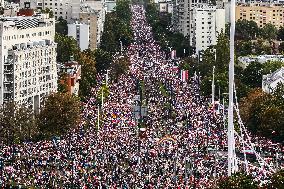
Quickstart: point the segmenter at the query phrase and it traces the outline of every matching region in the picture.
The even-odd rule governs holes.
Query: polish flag
[[[188,75],[188,70],[181,70],[181,81],[185,82],[189,80],[188,79],[189,73]]]

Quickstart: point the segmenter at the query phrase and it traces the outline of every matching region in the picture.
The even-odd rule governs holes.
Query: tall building
[[[104,22],[105,16],[102,10],[95,10],[91,8],[87,5],[87,8],[86,5],[83,9],[81,6],[81,11],[79,16],[80,18],[80,22],[85,24],[89,24],[90,26],[90,49],[94,50],[95,49],[100,46],[101,38],[103,32]]]
[[[190,33],[190,45],[196,48],[196,54],[200,53],[198,52],[206,49],[210,46],[216,44],[217,38],[219,34],[220,33],[225,30],[225,10],[223,9],[219,9],[215,6],[211,6],[207,4],[198,4],[192,9],[190,19],[191,17],[190,24],[191,22]]]
[[[73,24],[68,24],[68,36],[70,36],[74,38],[77,42],[78,46],[79,46],[81,51],[82,51],[89,48],[90,42],[89,44],[90,36],[90,26],[89,24],[79,23],[75,23]]]
[[[282,2],[282,4],[264,3],[241,3],[236,6],[236,20],[246,20],[251,21],[251,20],[256,22],[258,26],[262,28],[265,24],[270,23],[274,25],[278,28],[280,28],[284,23],[284,7]]]
[[[23,8],[40,9],[46,10],[47,8],[53,11],[55,19],[57,20],[60,16],[61,17],[69,22],[68,23],[72,22],[73,20],[77,20],[79,19],[80,5],[80,0],[59,0],[61,1],[53,0],[48,0],[50,1],[44,0],[20,0],[20,7]],[[29,2],[29,4],[26,4],[26,2]],[[28,7],[25,6],[30,6]]]
[[[54,41],[55,31],[55,22],[54,18],[51,18],[46,14],[33,15],[35,16],[4,17],[0,18],[0,41],[1,45],[0,58],[0,71],[1,75],[0,80],[0,104],[13,100],[14,101],[26,105],[30,108],[38,112],[40,107],[41,102],[44,96],[57,91],[57,78],[56,55],[56,49],[57,45]]]
[[[190,24],[191,19],[190,17],[192,10],[196,5],[209,2],[207,1],[209,0],[177,0],[175,4],[174,2],[174,6],[177,6],[177,8],[174,8],[174,12],[175,11],[176,9],[177,13],[173,13],[175,16],[178,15],[178,22],[177,27],[179,32],[186,36],[190,35],[190,31],[191,23]]]

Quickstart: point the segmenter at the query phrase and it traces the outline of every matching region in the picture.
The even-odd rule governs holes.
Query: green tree
[[[243,83],[252,88],[259,87],[263,86],[262,85],[262,71],[263,67],[261,63],[257,62],[252,62],[244,69],[242,78],[241,79]]]
[[[81,79],[80,83],[79,96],[83,99],[89,96],[91,89],[95,85],[96,81],[96,75],[97,71],[96,70],[95,53],[89,49],[79,53],[78,60],[78,62],[81,66]]]
[[[229,49],[230,51],[229,44],[229,40],[225,33],[221,32],[218,36],[217,43],[215,47],[216,51],[216,59],[215,64],[217,73],[218,72],[223,72],[228,70],[228,66],[230,61],[230,54]]]
[[[120,0],[118,1],[117,1],[116,5],[115,10],[117,17],[121,20],[123,20],[127,22],[130,22],[131,18],[130,3],[132,3],[128,0]]]
[[[284,138],[284,127],[283,129],[284,121],[284,97],[283,99],[284,91],[284,87],[280,85],[278,87],[272,94],[268,94],[262,91],[260,88],[252,90],[248,95],[248,96],[242,99],[240,104],[241,110],[240,112],[242,117],[245,124],[252,133],[262,136],[267,137],[277,142],[283,142]]]
[[[111,72],[112,78],[116,81],[118,81],[119,77],[124,74],[126,74],[129,69],[130,63],[130,61],[128,57],[124,55],[123,55],[116,57],[112,63],[111,66]]]
[[[38,116],[38,121],[41,132],[41,137],[45,138],[49,138],[53,136],[60,136],[67,133],[70,130],[76,127],[80,119],[81,108],[81,104],[78,98],[67,93],[52,93],[44,99],[44,104]]]
[[[238,40],[240,41],[236,41],[236,55],[239,56],[245,56],[253,54],[253,45],[252,41]]]
[[[284,54],[284,42],[281,42],[278,47],[278,49],[279,53]]]
[[[256,22],[252,21],[244,20],[239,20],[236,22],[235,29],[235,34],[236,40],[250,40],[255,39],[259,32],[259,29]]]
[[[112,57],[110,53],[106,51],[105,51],[102,49],[96,49],[94,53],[95,58],[96,62],[96,68],[97,72],[102,72],[110,68],[111,63],[112,61]]]
[[[272,73],[281,68],[282,67],[284,67],[284,63],[281,61],[269,61],[265,62],[263,65],[262,64],[263,68],[262,74],[264,75],[267,74]]]
[[[276,39],[277,35],[277,31],[278,32],[276,27],[273,24],[269,23],[265,25],[264,26],[261,30],[261,37],[262,35],[263,39],[272,40]]]
[[[34,116],[34,112],[23,105],[18,104],[14,102],[9,102],[7,103],[6,103],[0,107],[0,142],[1,140],[5,141],[5,143],[9,144],[21,142],[34,139],[38,131],[38,130]]]
[[[256,182],[254,181],[252,176],[241,172],[238,172],[229,177],[223,178],[220,179],[217,185],[217,188],[220,189],[257,189],[258,187]]]
[[[253,42],[253,54],[258,55],[267,54],[271,54],[272,50],[271,46],[266,44],[265,45],[265,41],[261,39],[259,39],[255,42]]]
[[[215,50],[212,46],[206,49],[206,50],[202,52],[202,60],[198,65],[199,72],[201,73],[201,76],[212,75],[213,66],[215,65]]]
[[[283,41],[284,39],[284,27],[282,26],[281,26],[278,31],[277,35],[277,39],[281,41]]]
[[[69,61],[71,56],[74,56],[76,60],[77,59],[77,55],[79,51],[80,51],[76,41],[73,37],[65,36],[67,35],[62,35],[58,33],[56,33],[55,36],[55,41],[57,44],[57,61],[63,63]]]
[[[97,94],[97,100],[100,105],[102,102],[102,96],[103,98],[104,102],[106,98],[107,99],[109,95],[110,91],[109,92],[109,87],[104,83],[101,87]]]
[[[67,35],[68,33],[68,28],[67,21],[60,16],[58,20],[56,21],[55,26],[55,32],[60,34],[63,35]]]
[[[130,6],[130,2],[126,0],[120,0],[119,2],[118,0],[116,7],[115,6],[116,11],[107,14],[106,17],[104,27],[104,31],[102,35],[101,49],[110,53],[113,54],[119,50],[120,48],[120,42],[122,42],[123,46],[129,46],[130,44],[133,40],[133,34],[130,25],[131,15]]]
[[[47,8],[45,9],[44,10],[43,8],[42,13],[49,14],[49,17],[52,18],[54,17],[53,11],[51,9]]]

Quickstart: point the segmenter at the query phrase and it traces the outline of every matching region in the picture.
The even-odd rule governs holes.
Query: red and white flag
[[[188,70],[181,70],[181,81],[185,82],[189,80],[188,79],[189,73],[188,75]]]

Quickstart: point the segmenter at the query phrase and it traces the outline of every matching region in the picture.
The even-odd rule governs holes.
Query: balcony
[[[13,65],[13,59],[7,59],[5,63],[4,61],[4,65]]]
[[[10,88],[4,88],[4,93],[8,94],[12,94],[13,92],[14,91]]]

